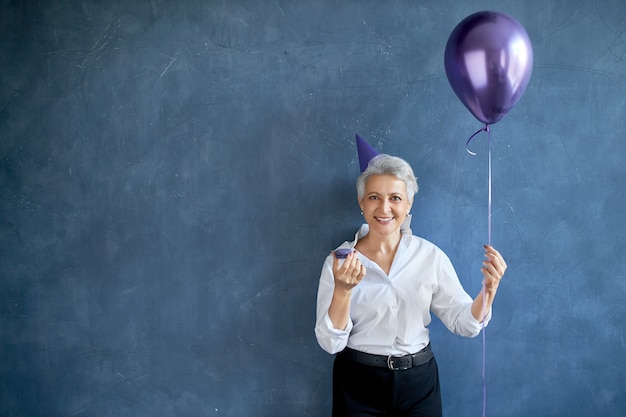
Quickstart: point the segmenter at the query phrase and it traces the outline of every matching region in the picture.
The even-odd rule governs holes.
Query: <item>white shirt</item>
[[[472,298],[465,292],[449,259],[441,249],[425,239],[412,235],[409,217],[401,229],[402,237],[388,275],[373,261],[358,253],[359,260],[366,268],[366,275],[360,283],[352,289],[350,316],[346,328],[342,330],[334,329],[328,314],[334,288],[334,279],[332,271],[333,255],[327,257],[322,268],[317,297],[317,315],[315,333],[319,344],[327,352],[333,354],[341,351],[347,346],[356,350],[379,355],[399,355],[416,353],[429,344],[429,332],[427,327],[431,321],[431,310],[452,333],[467,337],[476,337],[484,326],[471,313]],[[340,248],[353,247],[358,239],[369,233],[369,225],[363,224],[355,236],[355,241],[342,244]],[[490,317],[490,310],[484,323],[485,327]]]

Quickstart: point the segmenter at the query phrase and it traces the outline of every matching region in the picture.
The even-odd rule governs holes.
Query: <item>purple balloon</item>
[[[521,24],[510,16],[503,13],[491,11],[481,11],[468,16],[457,25],[451,34],[446,45],[444,57],[446,75],[453,90],[464,105],[478,120],[486,124],[496,123],[508,113],[522,96],[529,82],[533,64],[533,50],[528,34]]]

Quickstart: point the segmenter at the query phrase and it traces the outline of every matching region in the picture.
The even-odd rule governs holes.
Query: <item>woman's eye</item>
[[[369,199],[372,200],[376,200],[379,198],[376,196],[370,196]]]
[[[394,201],[401,201],[401,197],[399,196],[393,196],[392,199]]]

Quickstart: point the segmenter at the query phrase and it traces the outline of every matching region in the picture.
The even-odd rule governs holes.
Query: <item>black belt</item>
[[[355,362],[371,366],[387,368],[391,370],[404,370],[424,364],[431,360],[434,356],[429,343],[424,349],[414,354],[410,354],[402,356],[398,356],[388,355],[390,356],[370,354],[359,351],[346,347],[338,356]]]

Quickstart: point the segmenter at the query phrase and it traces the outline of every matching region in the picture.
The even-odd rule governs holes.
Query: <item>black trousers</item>
[[[357,363],[337,355],[335,359],[333,370],[333,396],[332,417],[442,417],[442,409],[440,388],[437,363],[434,357],[426,363],[406,370],[394,370]]]

